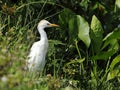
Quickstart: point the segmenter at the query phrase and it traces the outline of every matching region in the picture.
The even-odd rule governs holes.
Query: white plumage
[[[28,67],[29,71],[35,71],[42,72],[44,68],[46,62],[45,59],[46,54],[48,50],[48,40],[46,32],[45,33],[44,28],[49,27],[53,27],[54,26],[58,27],[58,25],[54,24],[52,24],[46,20],[42,20],[38,23],[38,27],[37,28],[40,34],[40,41],[35,42],[32,46],[30,52],[28,56],[27,65],[27,69]]]

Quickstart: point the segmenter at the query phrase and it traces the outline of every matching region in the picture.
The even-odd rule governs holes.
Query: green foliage
[[[69,36],[69,42],[71,43],[75,42],[73,41],[76,40],[78,37],[78,28],[77,21],[77,17],[76,16],[74,17],[69,19],[68,23],[69,22],[68,26],[69,24],[69,32],[68,30]]]
[[[120,0],[116,0],[115,3],[115,11],[114,9],[115,13],[118,13],[120,9]]]
[[[91,26],[91,35],[92,43],[94,48],[94,52],[97,53],[101,52],[100,51],[101,45],[102,45],[103,33],[103,29],[100,22],[97,18],[98,17],[94,16],[92,17]]]
[[[88,23],[84,20],[84,18],[81,17],[82,16],[76,15],[75,17],[69,20],[69,32],[70,34],[69,34],[72,39],[70,39],[70,41],[74,41],[75,39],[77,39],[78,36],[85,44],[88,47],[90,46],[89,27]],[[72,40],[73,39],[73,40]]]
[[[77,20],[78,24],[77,22],[79,32],[78,33],[78,37],[84,42],[87,47],[91,46],[90,45],[91,39],[90,41],[89,32],[89,27],[88,23],[84,20],[85,19],[80,16],[77,16]]]
[[[119,68],[120,60],[120,55],[119,55],[115,57],[112,61],[110,65],[110,70],[108,74],[107,80],[110,80],[115,78],[116,77],[120,77],[120,66]]]
[[[102,1],[94,0],[95,1],[89,0],[76,0],[74,3],[74,0],[38,0],[40,1],[34,0],[18,0],[15,2],[12,0],[0,0],[0,60],[0,90],[32,90],[36,89],[41,90],[66,90],[70,89],[75,90],[120,90],[120,54],[119,56],[120,50],[119,51],[120,41],[120,26],[119,28],[120,16],[119,14],[120,10],[120,4],[119,0],[100,0]],[[41,77],[36,73],[31,74],[27,71],[24,70],[25,66],[25,61],[29,52],[31,46],[34,42],[39,40],[39,35],[37,29],[37,23],[42,19],[46,19],[52,22],[59,23],[60,28],[52,28],[56,30],[46,30],[49,40],[49,50],[48,54],[46,58],[47,62],[43,73]]]

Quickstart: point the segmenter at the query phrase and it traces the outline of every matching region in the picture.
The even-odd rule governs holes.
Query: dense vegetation
[[[120,0],[60,0],[15,0],[17,1],[11,0],[0,0],[0,90],[119,90],[120,88],[120,46],[119,48],[120,42]],[[24,69],[25,65],[25,61],[29,52],[31,46],[34,42],[39,40],[39,35],[36,27],[38,22],[42,19],[46,19],[51,22],[53,22],[60,25],[60,28],[51,28],[46,30],[49,40],[49,50],[48,54],[46,58],[47,61],[42,77],[34,77],[35,73],[31,75],[26,71]]]

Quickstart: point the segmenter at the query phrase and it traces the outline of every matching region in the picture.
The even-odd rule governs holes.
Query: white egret
[[[28,56],[27,65],[27,69],[28,67],[29,71],[35,71],[42,72],[44,68],[46,61],[45,59],[47,51],[48,51],[48,40],[46,32],[45,33],[44,28],[49,27],[59,27],[59,25],[53,24],[52,24],[46,20],[41,20],[38,24],[37,28],[40,34],[40,41],[35,42],[32,46],[30,52]]]

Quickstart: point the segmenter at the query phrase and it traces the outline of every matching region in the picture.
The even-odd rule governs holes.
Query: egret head
[[[43,28],[43,29],[47,27],[59,27],[59,25],[55,24],[53,24],[49,22],[46,20],[41,20],[38,24],[38,28]]]

